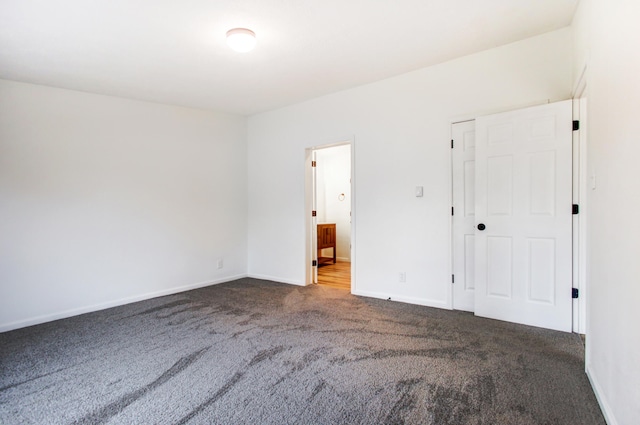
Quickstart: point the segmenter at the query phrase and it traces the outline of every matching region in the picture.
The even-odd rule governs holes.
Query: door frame
[[[357,287],[356,276],[356,214],[355,171],[355,157],[356,153],[354,136],[347,136],[349,137],[338,138],[333,142],[317,144],[306,148],[305,153],[304,171],[305,193],[305,244],[305,285],[309,285],[313,283],[317,272],[317,266],[312,266],[314,255],[317,255],[317,235],[313,227],[314,221],[312,217],[313,193],[314,192],[311,162],[312,153],[317,150],[346,145],[350,145],[350,179],[351,226],[350,239],[351,248],[350,256],[351,262],[350,273],[351,293],[355,292]]]
[[[588,158],[588,131],[587,90],[586,67],[585,67],[573,91],[573,119],[580,122],[579,130],[573,132],[574,170],[573,203],[579,205],[579,214],[575,215],[573,224],[574,234],[574,251],[573,255],[574,265],[573,269],[574,273],[573,287],[579,289],[579,298],[574,300],[573,319],[573,332],[586,335],[588,331],[587,316],[588,280],[587,243],[588,200],[590,192]]]

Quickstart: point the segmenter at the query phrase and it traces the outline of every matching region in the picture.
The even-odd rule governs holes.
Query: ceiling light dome
[[[244,28],[235,28],[230,30],[226,33],[227,41],[228,46],[232,49],[238,52],[247,52],[253,49],[257,42],[254,32],[248,29]]]

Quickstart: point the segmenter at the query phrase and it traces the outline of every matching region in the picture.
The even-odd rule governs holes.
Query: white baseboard
[[[66,318],[92,312],[93,312],[145,300],[178,293],[235,280],[247,277],[246,273],[209,281],[180,286],[162,290],[119,299],[83,307],[71,309],[63,311],[8,323],[0,324],[0,333]]]
[[[351,293],[358,296],[362,296],[380,299],[403,302],[405,303],[425,306],[446,309],[451,310],[447,305],[446,301],[442,301],[419,298],[411,297],[407,297],[399,296],[387,293],[375,292],[369,291],[355,290]]]
[[[603,394],[602,388],[594,375],[591,371],[589,363],[585,368],[587,376],[590,382],[597,400],[599,404],[605,420],[608,425],[618,425],[611,408],[609,404]]]
[[[336,257],[336,261],[339,262],[351,262],[350,258],[346,257]]]
[[[299,286],[305,286],[307,285],[303,282],[297,281],[298,280],[285,279],[278,277],[271,276],[258,274],[248,274],[247,277],[252,278],[271,281],[280,283],[284,283]]]

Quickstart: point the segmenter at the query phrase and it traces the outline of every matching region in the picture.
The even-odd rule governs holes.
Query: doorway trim
[[[350,253],[351,265],[350,278],[351,288],[350,293],[356,291],[356,222],[355,159],[356,152],[355,147],[355,140],[354,136],[333,139],[337,141],[310,146],[305,149],[304,167],[305,197],[305,206],[304,210],[305,216],[305,277],[304,282],[305,286],[314,283],[314,278],[317,267],[311,266],[317,246],[316,236],[313,227],[312,213],[313,195],[313,184],[311,160],[313,151],[332,147],[350,145],[350,181],[351,223],[350,241],[351,247]]]
[[[588,335],[588,306],[587,299],[589,295],[589,275],[587,257],[587,243],[588,201],[590,190],[595,182],[591,182],[590,170],[588,160],[588,142],[587,69],[585,65],[572,93],[573,107],[573,119],[579,121],[579,129],[573,133],[574,169],[573,203],[579,205],[579,214],[574,215],[574,251],[573,256],[574,264],[573,269],[574,275],[573,284],[579,291],[579,297],[574,301],[573,320],[573,332]]]

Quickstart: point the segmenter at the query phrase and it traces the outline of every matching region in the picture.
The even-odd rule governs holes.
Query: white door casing
[[[476,191],[475,206],[476,227],[481,223],[487,227],[484,231],[475,230],[475,315],[569,332],[572,328],[572,142],[572,117],[571,100],[529,108],[482,117],[476,119]]]
[[[318,283],[318,268],[317,263],[318,259],[317,242],[317,215],[316,215],[318,206],[317,195],[317,170],[316,165],[317,157],[315,149],[311,154],[311,167],[312,189],[312,211],[311,226],[312,252],[313,270],[312,283]]]
[[[475,121],[466,121],[452,124],[452,156],[453,208],[452,212],[453,254],[453,309],[474,312],[475,298],[474,291],[475,269],[474,259],[475,255],[474,241],[475,235]]]

